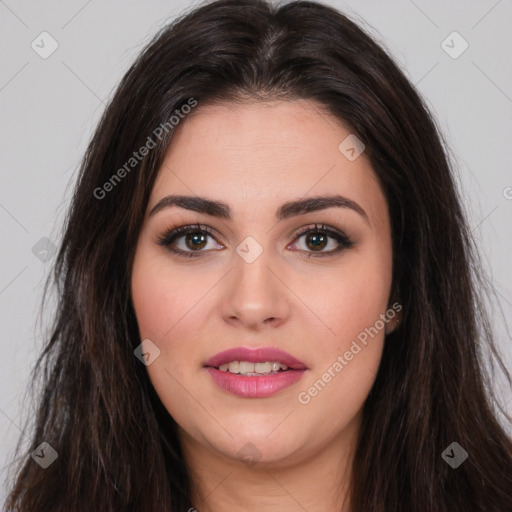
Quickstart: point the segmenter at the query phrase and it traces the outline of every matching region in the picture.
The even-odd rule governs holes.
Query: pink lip
[[[245,347],[237,347],[217,354],[203,364],[215,383],[221,388],[235,395],[248,398],[263,398],[275,394],[298,381],[308,368],[300,361],[289,354],[279,349],[271,347],[250,349]],[[290,369],[272,375],[248,376],[233,374],[217,369],[221,365],[232,361],[263,362],[279,362],[287,365]]]
[[[250,376],[246,376],[234,374],[211,367],[205,368],[211,376],[214,382],[222,389],[240,397],[251,398],[264,398],[275,394],[301,379],[306,370],[289,370],[277,373],[273,375]]]
[[[306,365],[289,354],[279,349],[271,347],[249,349],[245,347],[237,347],[216,354],[205,362],[203,366],[217,368],[221,365],[233,361],[244,361],[257,363],[260,362],[275,361],[285,364],[290,368],[294,370],[307,370]],[[260,379],[259,376],[254,378]]]

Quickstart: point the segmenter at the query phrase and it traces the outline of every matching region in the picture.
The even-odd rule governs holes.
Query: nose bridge
[[[265,249],[253,239],[249,237],[237,247],[237,253],[234,259],[234,266],[225,296],[223,307],[223,314],[226,319],[232,320],[236,319],[245,324],[254,326],[265,322],[271,319],[275,322],[283,320],[288,313],[288,299],[286,295],[286,288],[276,276],[276,261],[270,249]]]

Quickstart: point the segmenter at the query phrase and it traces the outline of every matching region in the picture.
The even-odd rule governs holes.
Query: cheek
[[[359,292],[355,294],[339,297],[330,317],[330,325],[336,334],[329,333],[320,337],[315,337],[315,363],[310,375],[297,391],[297,401],[302,410],[304,418],[310,418],[312,422],[317,418],[329,418],[329,424],[319,425],[319,431],[326,433],[344,429],[358,413],[366,400],[375,380],[380,363],[384,344],[385,332],[380,316],[385,312],[385,302]]]
[[[202,361],[198,354],[201,335],[205,331],[204,324],[210,318],[208,314],[212,307],[210,291],[219,279],[214,275],[205,275],[204,271],[192,268],[186,270],[170,262],[166,254],[152,247],[148,241],[144,240],[135,255],[131,280],[132,299],[141,339],[149,339],[159,347],[162,357],[147,367],[150,375],[156,368],[165,364],[166,368],[174,373],[186,373],[188,367],[201,368]]]
[[[307,303],[317,320],[310,325],[318,330],[317,341],[315,348],[319,348],[325,355],[347,350],[347,346],[363,332],[368,328],[374,325],[386,311],[388,303],[391,283],[391,259],[384,251],[376,252],[372,251],[365,254],[361,252],[353,253],[345,259],[338,269],[330,271],[322,276],[315,274],[315,283],[304,283],[305,287],[301,292],[303,296],[307,298]],[[322,342],[318,345],[319,337]],[[382,331],[381,321],[379,326]]]
[[[182,285],[179,274],[172,271],[172,266],[165,264],[166,259],[143,246],[135,255],[132,273],[131,286],[133,304],[139,327],[141,339],[147,338],[154,339],[157,344],[163,340],[168,338],[181,318],[184,318],[199,293],[194,287]]]
[[[173,295],[165,285],[165,281],[159,279],[157,273],[150,270],[141,263],[140,266],[134,264],[134,269],[132,277],[132,298],[140,333],[141,339],[149,338],[157,342],[162,336],[165,331],[171,327],[171,323],[170,312],[175,311],[176,304]]]
[[[143,245],[135,256],[132,272],[131,285],[132,299],[140,334],[140,340],[149,339],[160,349],[160,354],[146,369],[152,384],[165,407],[178,423],[186,425],[192,411],[199,417],[204,413],[183,391],[185,385],[191,396],[199,396],[200,390],[194,389],[194,382],[188,382],[188,371],[187,362],[193,363],[193,341],[190,335],[197,320],[194,316],[200,310],[193,307],[202,294],[201,290],[183,284],[183,277],[173,271],[171,266],[165,264],[165,258],[155,254]]]
[[[352,254],[344,260],[343,264],[336,272],[332,272],[322,280],[308,293],[308,303],[322,321],[315,336],[310,330],[309,336],[314,342],[314,367],[309,378],[301,387],[298,398],[299,403],[306,408],[307,414],[318,415],[325,414],[325,408],[337,403],[342,414],[333,415],[332,419],[340,425],[356,414],[366,399],[375,379],[379,366],[384,342],[386,325],[381,316],[386,314],[391,283],[391,250],[385,250],[382,246]]]

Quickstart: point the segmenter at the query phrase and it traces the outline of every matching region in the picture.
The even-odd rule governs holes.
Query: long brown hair
[[[278,7],[262,0],[221,0],[199,6],[159,32],[126,73],[106,109],[84,156],[52,277],[59,299],[54,325],[32,375],[42,383],[29,453],[23,450],[5,509],[16,511],[83,511],[88,510],[186,511],[190,506],[190,481],[173,420],[156,395],[145,369],[132,352],[141,342],[130,296],[130,275],[135,246],[153,183],[173,134],[171,117],[193,98],[200,105],[214,101],[235,102],[250,99],[311,99],[345,123],[366,146],[365,153],[380,181],[388,202],[392,225],[394,286],[399,289],[404,311],[401,327],[387,336],[379,372],[364,407],[364,417],[353,469],[351,502],[354,512],[455,512],[512,510],[512,443],[501,426],[492,401],[490,376],[484,372],[483,358],[490,355],[506,371],[495,348],[480,289],[485,284],[454,180],[447,146],[422,98],[381,46],[341,12],[314,2],[291,2]],[[43,442],[51,444],[59,457],[44,470],[28,455]],[[468,458],[454,470],[441,455],[455,441],[468,453]],[[144,158],[126,168],[135,151],[147,144],[149,136],[155,144]]]

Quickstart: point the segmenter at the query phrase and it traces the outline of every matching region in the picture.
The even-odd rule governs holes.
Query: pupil
[[[205,235],[198,232],[187,235],[186,240],[188,248],[193,249],[198,249],[203,248],[206,243],[206,237]],[[199,241],[201,245],[199,245],[195,242]]]
[[[323,234],[312,234],[307,237],[308,246],[311,244],[310,248],[324,248],[326,240],[326,236]]]

